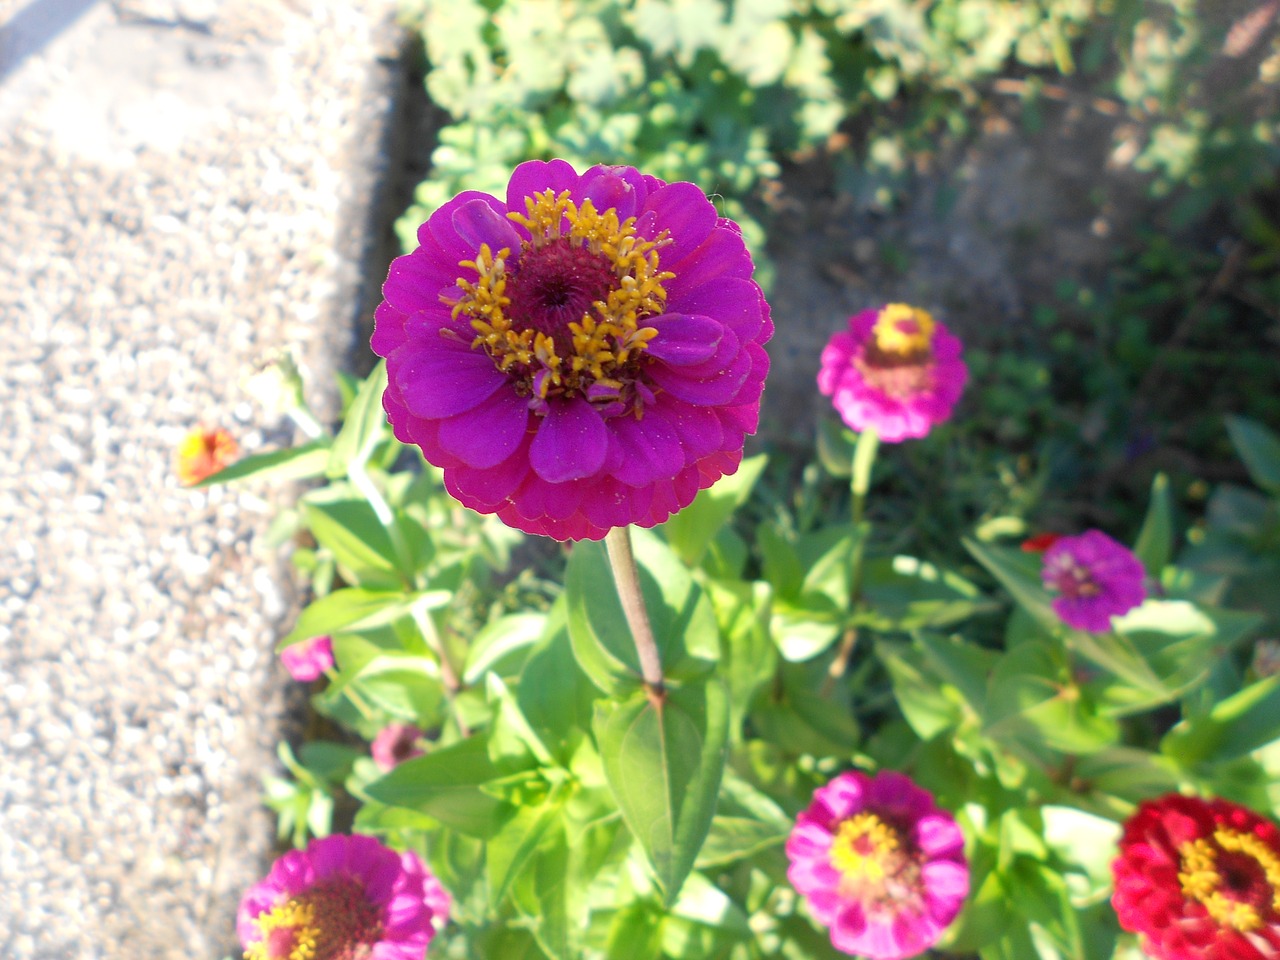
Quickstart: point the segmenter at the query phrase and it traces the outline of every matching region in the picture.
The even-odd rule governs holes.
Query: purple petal
[[[655,214],[657,227],[668,231],[672,242],[660,250],[660,262],[664,265],[678,263],[703,242],[715,227],[718,219],[714,205],[696,185],[684,181],[664,185],[649,196],[644,205],[644,210]]]
[[[511,390],[500,390],[471,410],[443,420],[440,424],[438,439],[441,446],[468,466],[482,469],[496,466],[514,453],[525,436],[529,414],[527,401]]]
[[[579,178],[572,166],[564,160],[556,159],[548,162],[533,160],[520,164],[512,174],[507,187],[507,207],[509,211],[524,215],[527,209],[524,199],[551,189],[556,196],[565,190],[572,190]]]
[[[487,244],[495,256],[503,247],[517,253],[520,248],[521,238],[508,219],[493,208],[493,201],[474,199],[459,206],[453,213],[452,224],[458,236],[474,250],[479,251],[482,245]]]
[[[958,826],[949,814],[937,814],[921,818],[915,828],[916,842],[920,849],[931,858],[950,855],[963,849],[964,837]]]
[[[396,258],[390,265],[387,279],[383,286],[383,294],[386,302],[404,314],[412,314],[424,310],[442,311],[447,316],[450,310],[441,302],[441,293],[453,288],[460,271],[456,262],[444,261],[431,257],[420,248],[412,254]]]
[[[392,373],[404,404],[411,413],[429,419],[448,417],[473,409],[507,383],[507,378],[496,369],[486,353],[452,345],[442,338],[439,343],[403,348],[396,354]]]
[[[608,425],[611,435],[610,443],[620,445],[624,453],[621,464],[613,475],[624,484],[635,487],[645,486],[658,480],[671,478],[685,465],[684,452],[675,429],[659,414],[651,409],[641,421],[627,416],[612,419]]]
[[[397,348],[403,344],[406,338],[405,327],[406,315],[384,300],[376,309],[374,316],[375,326],[370,345],[374,353],[382,357],[386,357]]]
[[[724,430],[715,410],[681,403],[661,402],[655,409],[662,413],[677,433],[686,453],[686,462],[693,462],[719,450],[724,442]]]
[[[715,318],[732,329],[742,342],[760,339],[764,328],[765,307],[763,297],[758,286],[751,280],[739,278],[729,278],[705,284],[680,297],[678,303],[669,298],[668,305],[672,310],[685,314],[704,314]]]
[[[678,399],[700,406],[715,406],[733,401],[753,368],[750,355],[743,353],[736,358],[728,368],[708,378],[691,374],[689,369],[656,364],[648,371],[653,381]]]
[[[714,355],[723,335],[724,327],[712,317],[703,315],[665,314],[644,321],[645,325],[657,328],[658,334],[648,343],[647,352],[652,356],[674,366],[689,366],[705,362]]]
[[[574,192],[574,198],[580,205],[582,201],[589,198],[597,211],[615,210],[620,221],[636,215],[639,209],[646,189],[643,176],[632,167],[599,165],[586,170]]]
[[[683,297],[694,289],[719,278],[728,279],[749,279],[753,268],[751,259],[740,236],[734,231],[718,227],[694,250],[677,262],[663,260],[662,267],[673,272],[677,275],[665,284],[669,303],[679,303]]]
[[[472,201],[479,200],[491,205],[501,213],[500,202],[491,196],[477,191],[464,191],[439,208],[419,229],[419,242],[426,248],[433,242],[437,246],[444,265],[456,265],[464,261],[473,261],[478,250],[458,235],[453,223],[453,214],[460,207]]]
[[[481,512],[488,512],[508,501],[529,474],[527,440],[517,452],[496,466],[486,469],[479,469],[464,466],[445,471],[444,482],[449,494],[466,506]]]
[[[598,472],[604,461],[607,450],[609,434],[601,417],[586,401],[579,398],[564,402],[552,402],[539,427],[530,448],[530,464],[534,471],[547,482],[558,483],[592,476]]]

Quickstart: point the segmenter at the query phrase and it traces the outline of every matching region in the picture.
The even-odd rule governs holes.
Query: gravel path
[[[232,917],[241,890],[261,875],[272,854],[273,818],[259,806],[261,773],[269,769],[293,692],[272,654],[273,641],[297,609],[283,555],[261,542],[279,491],[262,485],[195,493],[178,487],[172,468],[175,444],[197,422],[228,425],[248,453],[291,440],[286,423],[254,401],[248,377],[285,347],[294,352],[321,409],[332,408],[331,374],[352,348],[365,222],[400,42],[389,0],[227,0],[219,3],[99,2],[43,49],[0,78],[0,435],[0,955],[8,960],[217,958],[236,953]],[[0,30],[20,14],[19,4],[0,0]]]

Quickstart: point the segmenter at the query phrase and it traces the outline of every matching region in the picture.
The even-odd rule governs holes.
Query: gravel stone
[[[9,960],[220,958],[237,953],[233,915],[242,890],[262,876],[273,854],[274,817],[260,805],[262,774],[275,769],[274,746],[300,697],[271,650],[299,607],[285,555],[262,542],[274,508],[291,491],[262,484],[194,491],[179,487],[172,468],[175,445],[196,423],[227,425],[249,453],[292,441],[291,428],[252,394],[251,377],[286,348],[295,355],[320,410],[333,414],[332,372],[351,352],[361,278],[360,247],[392,91],[386,73],[401,51],[391,0],[152,2],[97,4],[17,65],[0,63],[0,320],[6,333],[0,346],[0,955]],[[0,0],[0,41],[28,8]]]

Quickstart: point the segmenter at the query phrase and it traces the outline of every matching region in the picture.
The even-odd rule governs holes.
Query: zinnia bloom
[[[1111,618],[1125,613],[1142,604],[1146,596],[1144,584],[1145,570],[1133,552],[1100,531],[1090,530],[1078,536],[1057,538],[1043,553],[1042,577],[1045,587],[1059,594],[1051,605],[1059,618],[1068,626],[1091,632],[1105,632],[1111,629]]]
[[[566,161],[528,161],[514,170],[504,198],[466,191],[438,209],[418,231],[419,249],[393,261],[376,316],[372,350],[387,358],[388,382],[383,403],[398,439],[420,446],[427,460],[443,468],[446,488],[462,503],[528,532],[564,539],[601,539],[613,526],[652,526],[688,504],[698,491],[738,467],[746,434],[755,431],[768,359],[763,347],[773,328],[737,224],[719,217],[709,199],[692,183],[666,183],[627,167],[596,166],[579,175]]]
[[[424,732],[412,724],[392,723],[382,729],[371,743],[371,756],[377,766],[384,772],[388,772],[406,760],[423,755],[424,751],[418,744]]]
[[[237,930],[247,960],[422,960],[431,939],[447,920],[450,903],[447,895],[414,852],[397,853],[373,837],[358,835],[334,835],[312,841],[305,851],[290,851],[278,859],[265,879],[248,890],[238,907]]]
[[[968,371],[961,357],[961,342],[926,311],[897,302],[876,310],[867,310],[848,319],[848,330],[836,333],[823,350],[817,382],[822,395],[829,396],[845,424],[858,433],[874,429],[882,441],[893,442],[926,436],[934,425],[947,421],[966,384]]]
[[[840,951],[877,960],[901,960],[918,955],[936,943],[960,910],[969,889],[969,871],[963,851],[964,840],[952,814],[935,806],[932,795],[898,772],[882,772],[873,777],[857,771],[843,774],[815,792],[811,805],[800,814],[785,847],[791,863],[787,878],[805,898],[815,918],[829,928],[832,944]]]
[[[198,427],[186,435],[177,450],[176,472],[182,485],[191,486],[221,471],[239,456],[239,445],[229,432],[222,428]]]
[[[293,679],[300,682],[308,682],[316,680],[335,665],[335,661],[331,637],[327,635],[313,637],[287,647],[280,652],[281,661]]]
[[[1274,960],[1280,956],[1280,832],[1274,822],[1238,805],[1222,799],[1206,800],[1173,794],[1143,802],[1125,825],[1120,844],[1120,855],[1111,865],[1115,886],[1112,902],[1122,927],[1140,935],[1144,951],[1155,960]]]

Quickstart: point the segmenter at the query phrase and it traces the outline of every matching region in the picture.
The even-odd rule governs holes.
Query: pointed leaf
[[[624,703],[598,703],[593,727],[608,782],[627,823],[647,855],[668,903],[673,903],[695,861],[710,828],[725,761],[727,737],[727,697],[720,681],[714,678],[705,684],[668,690],[664,702],[653,703],[640,692]]]

